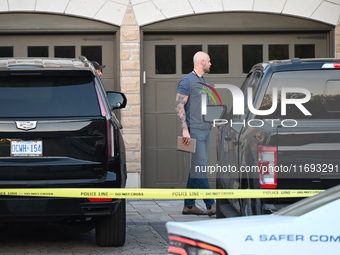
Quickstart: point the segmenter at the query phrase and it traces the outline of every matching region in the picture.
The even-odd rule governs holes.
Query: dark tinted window
[[[241,88],[244,94],[244,98],[248,98],[248,88],[251,88],[252,94],[252,101],[254,101],[256,93],[257,93],[259,82],[260,81],[262,76],[262,72],[257,70],[257,71],[248,74],[248,75],[244,83]],[[244,106],[245,112],[246,112],[248,108],[248,104],[247,100],[244,100]],[[240,115],[239,117],[241,117]]]
[[[260,110],[266,110],[271,108],[273,103],[273,87],[277,87],[278,92],[277,108],[273,114],[264,116],[257,116],[257,118],[280,119],[282,118],[287,119],[322,119],[326,118],[331,119],[340,119],[340,70],[336,69],[334,70],[316,70],[304,71],[282,72],[274,73],[261,104]],[[311,93],[311,99],[302,105],[313,115],[306,115],[294,104],[287,104],[286,109],[286,115],[281,115],[281,89],[284,87],[293,90],[296,88],[305,88]],[[292,92],[293,93],[286,92],[286,99],[297,99],[305,98],[306,94],[302,93]]]
[[[81,46],[81,55],[85,56],[88,60],[92,61],[96,61],[100,64],[106,64],[102,62],[102,46]]]
[[[54,49],[55,53],[55,57],[60,58],[75,58],[75,46],[55,46]]]
[[[28,46],[27,49],[27,56],[30,57],[48,57],[48,46]]]
[[[263,46],[261,45],[243,45],[242,49],[243,67],[243,73],[248,73],[254,65],[263,61]]]
[[[268,48],[269,60],[275,60],[288,59],[289,57],[289,45],[269,45]]]
[[[199,51],[202,51],[202,45],[182,45],[182,74],[185,74],[190,73],[193,69],[193,58],[195,54]]]
[[[210,73],[213,74],[220,74],[229,73],[229,58],[228,45],[208,45],[208,53],[211,59],[212,65],[210,69]]]
[[[309,44],[296,44],[295,47],[295,57],[302,58],[315,58],[315,45]]]
[[[156,62],[155,73],[158,74],[175,74],[176,72],[176,46],[174,45],[157,45],[155,48],[155,64]]]
[[[100,116],[100,111],[92,76],[61,76],[56,74],[53,76],[31,75],[0,76],[0,117],[62,117],[85,116]]]
[[[11,46],[1,46],[0,49],[0,57],[13,57],[13,47]]]

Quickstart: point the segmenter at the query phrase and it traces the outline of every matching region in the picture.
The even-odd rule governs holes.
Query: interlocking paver
[[[18,254],[32,255],[39,254],[50,254],[81,255],[86,254],[91,255],[95,254],[106,255],[118,254],[127,255],[160,255],[167,254],[168,242],[165,223],[169,221],[182,221],[205,220],[212,219],[208,216],[182,215],[183,204],[183,200],[137,200],[130,199],[126,202],[127,222],[126,244],[122,247],[97,247],[95,241],[95,231],[93,230],[87,233],[80,233],[62,226],[56,225],[51,225],[39,227],[34,224],[32,228],[5,229],[1,229],[0,234],[0,253],[13,255]],[[204,209],[204,204],[202,200],[197,200],[197,207]]]

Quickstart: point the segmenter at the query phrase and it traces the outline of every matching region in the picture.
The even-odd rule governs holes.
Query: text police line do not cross
[[[292,104],[296,106],[304,115],[309,116],[313,115],[302,105],[308,102],[311,98],[311,92],[304,88],[294,87],[287,88],[283,87],[281,89],[281,115],[284,116],[286,115],[286,108],[288,104]],[[215,88],[227,89],[231,92],[233,99],[233,115],[244,115],[244,101],[245,103],[244,95],[241,89],[234,85],[228,84],[216,84]],[[253,94],[252,88],[248,86],[247,91],[248,95],[247,100],[247,105],[250,112],[254,114],[263,116],[272,114],[277,109],[278,101],[278,91],[277,87],[273,87],[272,90],[273,99],[272,100],[272,105],[270,109],[262,110],[255,109],[252,102]],[[202,115],[207,115],[207,95],[202,93],[201,98],[202,96],[201,105]],[[287,93],[300,93],[305,94],[305,98],[287,98]],[[224,119],[213,119],[214,127],[216,123],[217,124],[226,124],[229,122]],[[297,124],[296,120],[290,120],[295,122]],[[271,123],[273,124],[274,119]]]

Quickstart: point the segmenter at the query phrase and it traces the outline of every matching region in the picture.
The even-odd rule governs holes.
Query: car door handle
[[[230,136],[226,136],[225,135],[224,140],[230,142],[228,141],[232,141],[232,138]]]
[[[238,140],[234,139],[234,141],[230,136],[226,136],[225,135],[224,140],[228,142],[231,141],[232,141],[233,145],[240,145],[240,142]]]
[[[238,140],[234,139],[236,140],[232,140],[233,145],[236,145],[234,146],[239,145],[241,144]]]

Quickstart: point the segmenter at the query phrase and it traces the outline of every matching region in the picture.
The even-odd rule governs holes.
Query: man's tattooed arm
[[[190,144],[190,135],[186,121],[186,115],[185,111],[184,106],[187,102],[188,98],[189,97],[178,93],[176,95],[176,111],[182,128],[182,132],[183,140],[182,139],[183,144],[188,145]]]
[[[183,130],[188,130],[188,127],[186,121],[186,115],[185,111],[184,106],[187,102],[188,98],[189,97],[178,93],[176,95],[176,109],[177,115],[179,119],[181,126]]]

